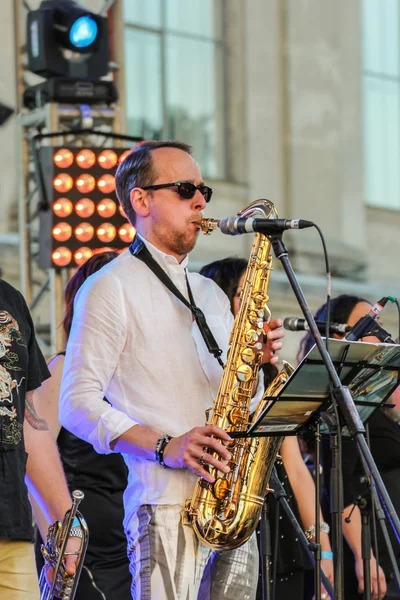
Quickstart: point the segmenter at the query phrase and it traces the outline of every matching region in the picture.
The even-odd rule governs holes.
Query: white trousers
[[[255,600],[259,566],[256,538],[254,534],[248,542],[236,550],[220,552],[211,550],[199,543],[191,527],[181,524],[181,506],[158,506],[142,505],[127,528],[128,552],[132,577],[132,600]]]

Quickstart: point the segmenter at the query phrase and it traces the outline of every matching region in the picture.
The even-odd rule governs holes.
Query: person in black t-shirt
[[[34,403],[34,392],[49,375],[45,361],[35,339],[34,328],[28,308],[22,295],[4,280],[0,279],[0,597],[16,600],[39,599],[39,592],[33,553],[32,515],[27,490],[44,507],[46,518],[43,535],[46,535],[47,528],[54,520],[62,520],[66,512],[71,506],[71,499],[66,483],[56,446],[51,437],[46,423],[36,411]],[[68,550],[72,552],[78,550],[81,543],[79,537],[70,538]],[[76,557],[70,555],[67,559],[67,572],[74,573]]]
[[[59,409],[59,391],[64,363],[64,353],[59,353],[49,364],[51,378],[44,383],[37,395],[37,406],[45,417],[52,435],[57,441],[61,459],[70,490],[78,488],[86,495],[79,508],[89,527],[89,542],[75,600],[125,600],[130,597],[130,590],[132,578],[130,574],[126,539],[123,528],[124,509],[123,504],[123,495],[127,482],[127,468],[121,454],[98,454],[90,445],[60,426],[58,415]],[[99,270],[103,266],[118,256],[117,252],[107,251],[96,254],[80,266],[68,283],[65,292],[65,314],[63,324],[66,340],[69,334],[73,317],[73,309],[75,297],[79,289],[88,277]],[[38,535],[36,542],[36,558],[39,570],[43,563],[40,551],[42,540]],[[40,523],[44,516],[38,506],[34,506],[35,519]]]

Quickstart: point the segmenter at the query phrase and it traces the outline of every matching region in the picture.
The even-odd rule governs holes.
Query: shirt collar
[[[167,270],[171,268],[181,268],[183,272],[186,270],[188,264],[189,258],[187,254],[180,264],[174,255],[173,256],[163,252],[156,247],[143,237],[137,234],[143,242],[153,257],[164,270]]]

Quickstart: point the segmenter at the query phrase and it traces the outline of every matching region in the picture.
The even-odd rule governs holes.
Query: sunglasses
[[[155,190],[159,189],[177,187],[177,192],[182,199],[192,199],[198,189],[203,196],[207,204],[211,199],[213,191],[210,187],[203,185],[197,186],[190,182],[174,182],[176,183],[171,183],[148,186],[143,187],[140,189],[147,190]]]

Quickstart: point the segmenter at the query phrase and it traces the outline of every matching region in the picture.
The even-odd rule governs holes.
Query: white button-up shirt
[[[194,427],[206,424],[205,412],[214,402],[222,375],[222,368],[208,350],[189,309],[167,289],[144,263],[126,251],[88,279],[78,292],[75,303],[73,323],[67,347],[60,399],[60,423],[76,435],[92,444],[98,453],[110,453],[110,443],[137,423],[161,434],[180,436]],[[140,504],[180,504],[193,493],[196,475],[188,469],[170,469],[161,467],[158,463],[129,454],[124,456],[129,470],[129,481],[124,500],[126,523]],[[186,273],[196,303],[203,311],[209,326],[223,353],[224,363],[233,321],[227,297],[213,281],[195,273]],[[180,265],[175,258],[162,252],[145,240],[147,248],[182,293],[188,297],[185,275],[187,258]],[[112,405],[102,401],[105,395]],[[259,398],[261,389],[254,400]]]

